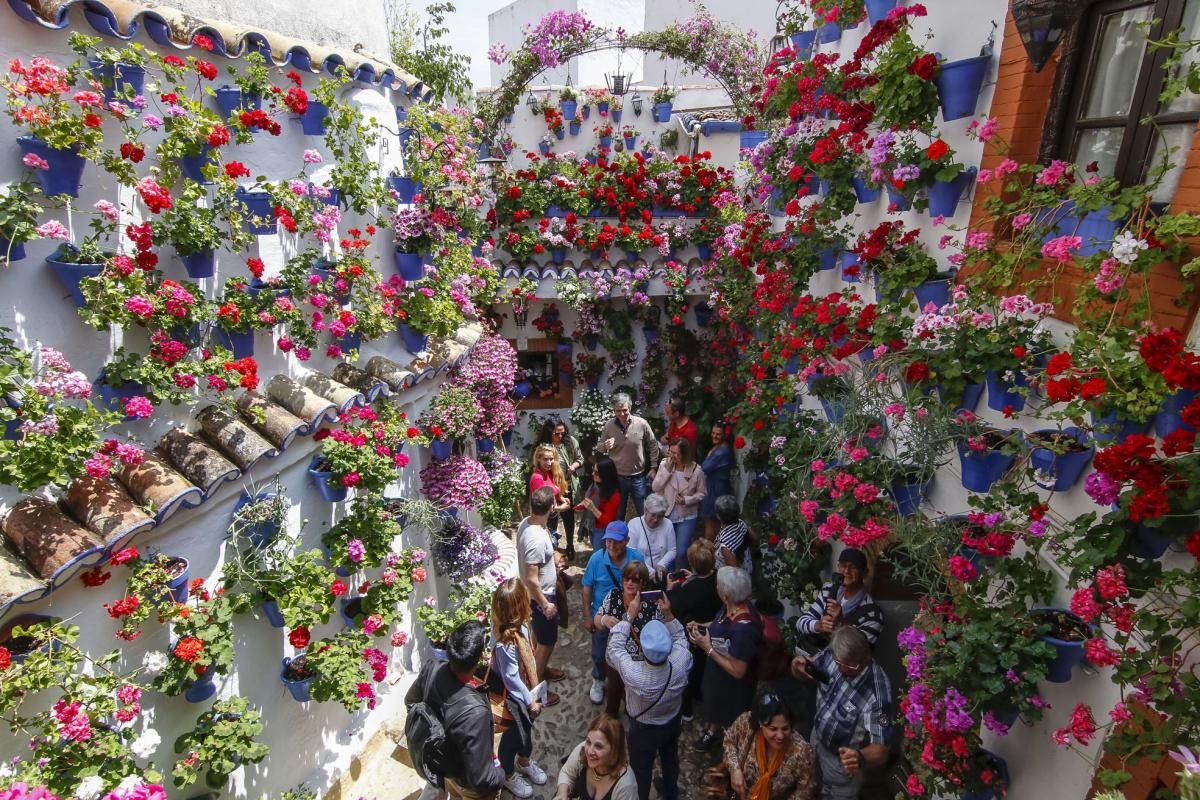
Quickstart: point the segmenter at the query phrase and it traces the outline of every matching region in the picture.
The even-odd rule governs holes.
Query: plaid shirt
[[[819,686],[816,715],[814,722],[814,738],[835,752],[838,747],[861,748],[868,744],[886,744],[893,714],[891,689],[888,679],[879,664],[872,660],[864,671],[856,677],[848,678],[842,674],[834,660],[831,649],[827,648],[814,656],[814,664],[830,676],[830,682]]]

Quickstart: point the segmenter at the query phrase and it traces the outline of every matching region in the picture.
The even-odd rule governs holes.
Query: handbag
[[[487,688],[488,701],[492,716],[494,733],[502,734],[508,731],[514,723],[514,718],[507,704],[508,692],[501,681],[501,688],[498,692],[491,681],[491,662],[490,659],[482,681]]]
[[[728,766],[723,759],[719,764],[705,770],[700,783],[701,796],[707,800],[728,800],[736,795],[732,787],[730,771]],[[739,770],[745,775],[745,767],[755,740],[751,737],[750,743],[740,760]]]

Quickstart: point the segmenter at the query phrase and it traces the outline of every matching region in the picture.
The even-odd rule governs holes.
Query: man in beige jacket
[[[632,400],[628,394],[618,393],[613,396],[611,401],[614,417],[605,424],[600,433],[597,451],[610,457],[615,463],[619,477],[620,507],[617,519],[625,520],[628,499],[632,497],[637,515],[642,515],[644,501],[650,492],[647,476],[657,469],[660,454],[658,442],[648,422],[643,418],[631,413]]]

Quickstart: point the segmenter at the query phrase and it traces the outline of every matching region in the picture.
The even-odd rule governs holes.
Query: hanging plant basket
[[[1130,435],[1139,434],[1147,434],[1150,429],[1151,421],[1142,422],[1124,418],[1116,411],[1110,411],[1098,417],[1093,410],[1091,417],[1093,430],[1092,435],[1094,440],[1102,446],[1110,443],[1122,441]]]
[[[653,117],[655,122],[665,124],[670,122],[673,109],[673,103],[667,102],[665,103],[656,103],[653,107]]]
[[[345,500],[348,494],[348,488],[332,481],[332,473],[324,468],[324,457],[316,454],[311,460],[308,468],[308,472],[323,500],[330,503],[339,502]]]
[[[951,62],[942,63],[935,81],[942,109],[943,121],[950,121],[974,115],[985,77],[992,57],[988,54]]]
[[[955,216],[961,195],[974,181],[978,170],[974,167],[970,167],[950,181],[937,181],[927,188],[928,205],[928,212],[931,217],[941,216],[948,218]]]
[[[246,191],[240,188],[236,192],[237,199],[243,206],[246,214],[266,221],[258,223],[251,219],[245,219],[244,224],[246,232],[257,235],[267,235],[277,233],[277,224],[271,198],[267,191]]]
[[[881,189],[877,187],[871,187],[864,178],[855,175],[852,179],[852,184],[858,203],[863,204],[869,204],[877,201],[881,193]]]
[[[963,487],[971,492],[986,493],[1005,474],[1015,461],[1015,455],[1002,452],[998,448],[1005,436],[1004,432],[995,431],[987,434],[991,441],[988,449],[981,451],[971,450],[965,442],[958,442],[961,468],[961,479]]]
[[[390,176],[388,179],[389,187],[396,195],[397,202],[404,204],[412,204],[416,196],[422,193],[423,189],[421,182],[413,180],[410,176]]]
[[[424,277],[425,271],[426,254],[421,252],[409,252],[396,248],[394,252],[394,260],[397,271],[405,281],[412,282],[420,280]]]
[[[404,344],[406,350],[414,356],[419,355],[427,351],[429,337],[421,332],[416,330],[406,323],[399,323],[397,327]]]
[[[1197,392],[1187,389],[1180,389],[1165,398],[1161,409],[1154,419],[1155,427],[1158,436],[1164,438],[1177,430],[1196,431],[1193,427],[1185,423],[1182,418],[1183,411],[1197,397]]]
[[[790,34],[790,41],[792,46],[797,52],[797,59],[805,59],[810,56],[816,44],[818,33],[816,29]]]
[[[307,108],[303,114],[295,118],[300,121],[303,134],[313,136],[323,136],[326,131],[326,120],[330,113],[327,105],[318,101],[309,100]]]
[[[261,95],[245,95],[240,88],[224,85],[215,90],[214,100],[223,117],[228,118],[248,108],[261,109],[262,99]]]
[[[215,277],[215,251],[209,250],[187,255],[177,254],[183,264],[189,277],[193,279],[202,279]]]
[[[1049,622],[1053,628],[1050,633],[1037,637],[1055,647],[1056,655],[1054,659],[1047,667],[1046,680],[1056,683],[1064,683],[1070,680],[1073,667],[1082,661],[1084,656],[1084,644],[1093,634],[1092,629],[1080,618],[1068,610],[1060,608],[1043,608],[1032,611],[1033,617],[1040,622]]]
[[[1022,370],[1013,371],[1012,381],[1007,380],[1000,374],[995,371],[988,371],[985,378],[988,391],[988,408],[997,411],[1004,411],[1009,408],[1012,412],[1021,412],[1025,407],[1028,394],[1028,377]],[[1024,388],[1026,392],[1016,391]]]
[[[63,243],[50,255],[45,259],[55,277],[68,291],[76,306],[81,309],[87,304],[80,288],[80,283],[84,278],[97,276],[104,270],[104,263],[77,263],[63,259],[78,253],[77,249],[69,243]]]
[[[1071,426],[1060,431],[1051,429],[1036,431],[1027,435],[1031,445],[1030,462],[1036,472],[1035,481],[1042,488],[1057,491],[1065,491],[1075,486],[1094,454],[1094,448],[1087,440],[1087,436],[1080,428]],[[1066,448],[1066,452],[1057,453],[1043,444],[1052,444],[1056,450]]]
[[[208,665],[198,677],[192,681],[184,693],[184,698],[190,703],[201,703],[211,698],[216,692],[214,681],[217,672],[212,665]]]
[[[452,441],[439,438],[431,438],[429,445],[429,449],[434,460],[445,460],[450,458],[453,454],[454,446]]]
[[[307,671],[305,655],[294,658],[285,658],[282,663],[281,680],[293,698],[298,702],[307,702],[311,700],[310,689],[317,675]]]
[[[828,44],[840,41],[842,34],[842,29],[838,23],[825,23],[819,30],[819,40],[821,44]]]
[[[262,610],[265,617],[270,625],[275,628],[283,628],[285,625],[285,620],[276,600],[272,599],[265,599],[262,604]]]
[[[868,22],[872,26],[886,18],[889,12],[897,6],[899,0],[865,0],[864,4],[866,9]]]
[[[213,183],[204,175],[204,168],[209,165],[215,165],[216,161],[212,158],[211,153],[212,148],[204,143],[199,154],[192,156],[180,156],[179,164],[184,176],[196,182],[208,184]]]
[[[43,193],[49,197],[64,195],[77,198],[86,161],[80,153],[78,146],[66,149],[53,148],[39,138],[28,135],[18,137],[17,142],[24,155],[34,154],[48,162],[48,168],[36,170],[36,175]]]
[[[217,344],[225,347],[231,351],[235,359],[240,359],[248,357],[253,357],[255,349],[255,331],[229,331],[217,325],[212,331],[212,337]]]
[[[89,70],[94,78],[102,84],[106,104],[115,100],[125,101],[127,94],[142,95],[145,81],[145,69],[141,66],[127,63],[107,64],[96,58],[89,58]],[[139,110],[126,104],[127,108],[135,113]]]

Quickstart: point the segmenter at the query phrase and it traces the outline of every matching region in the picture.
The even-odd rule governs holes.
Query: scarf
[[[759,730],[754,739],[755,759],[760,774],[749,795],[749,800],[770,800],[771,781],[783,762],[787,747],[782,748],[770,756],[768,761],[765,735]]]

